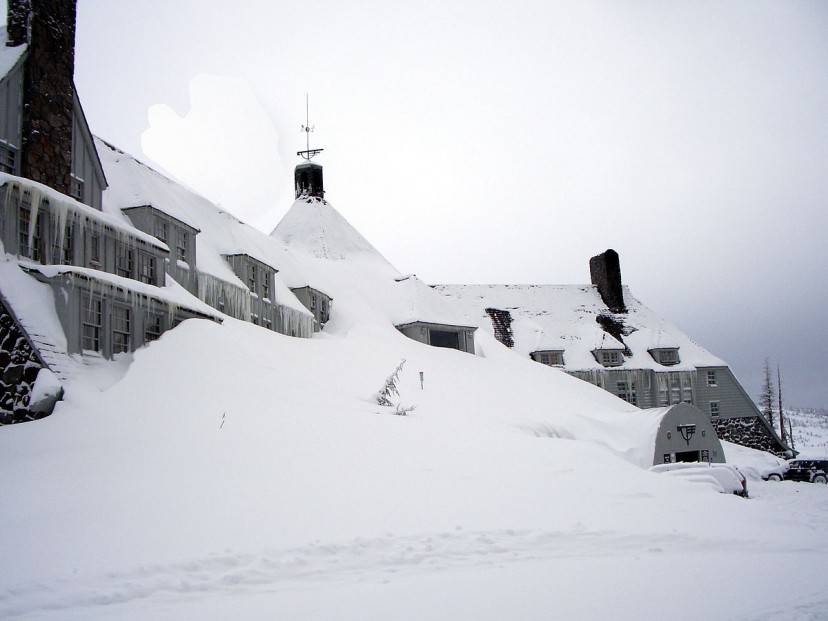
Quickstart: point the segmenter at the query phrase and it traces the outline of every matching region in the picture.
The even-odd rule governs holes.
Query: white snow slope
[[[425,346],[403,337],[392,326],[408,304],[439,312],[424,290],[386,300],[396,285],[393,268],[373,251],[332,248],[321,258],[308,248],[291,250],[299,266],[319,272],[335,301],[335,315],[323,334],[311,339],[292,339],[240,321],[189,320],[132,356],[132,363],[92,366],[83,384],[72,384],[51,418],[0,428],[0,525],[0,619],[577,619],[699,619],[820,619],[828,607],[823,578],[827,546],[828,493],[821,485],[751,483],[754,499],[745,500],[645,471],[640,438],[649,421],[628,404],[591,385],[513,354],[483,332],[477,339],[478,356]],[[417,406],[407,417],[377,405],[373,396],[402,358],[401,404]]]

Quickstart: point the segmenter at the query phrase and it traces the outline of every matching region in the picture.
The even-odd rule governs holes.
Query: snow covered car
[[[782,481],[790,468],[791,467],[786,461],[778,466],[765,469],[762,469],[761,478],[766,481]]]
[[[748,497],[747,480],[737,467],[729,464],[717,463],[689,462],[674,463],[654,465],[649,470],[653,472],[664,473],[686,480],[709,485],[721,493],[731,493],[746,498]]]
[[[796,459],[788,462],[789,468],[783,477],[787,480],[825,484],[828,484],[828,460],[812,459]]]

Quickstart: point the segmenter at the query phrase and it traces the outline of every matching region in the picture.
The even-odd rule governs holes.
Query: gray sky
[[[303,147],[304,93],[310,91],[314,142],[323,148],[328,199],[399,268],[432,282],[587,282],[589,256],[610,246],[621,252],[623,277],[640,299],[678,324],[703,345],[729,362],[754,397],[765,356],[782,363],[790,405],[828,406],[828,262],[825,245],[828,214],[828,2],[621,2],[308,2],[175,0],[80,0],[75,79],[93,132],[168,171],[267,233],[291,204],[294,151]]]

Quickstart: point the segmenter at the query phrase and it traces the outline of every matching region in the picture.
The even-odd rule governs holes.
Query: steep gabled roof
[[[436,285],[435,289],[444,296],[460,304],[469,321],[490,333],[494,331],[486,307],[507,310],[511,313],[514,350],[527,356],[534,351],[564,350],[566,370],[586,370],[603,368],[591,353],[597,349],[628,349],[630,355],[625,355],[623,364],[613,369],[689,370],[698,366],[726,366],[724,362],[697,344],[675,326],[661,318],[632,295],[628,288],[623,287],[628,313],[612,314],[593,285]],[[649,349],[678,347],[681,363],[665,367],[654,360]],[[613,334],[612,324],[617,324],[617,338]]]

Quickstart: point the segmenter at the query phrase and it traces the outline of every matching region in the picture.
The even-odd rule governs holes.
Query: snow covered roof
[[[158,239],[135,228],[128,220],[93,208],[47,186],[27,178],[20,177],[0,172],[0,187],[7,184],[14,185],[34,191],[47,198],[52,209],[59,210],[64,209],[88,218],[166,252],[169,252],[169,247]]]
[[[367,307],[396,326],[419,321],[431,323],[473,327],[477,324],[468,324],[453,303],[439,295],[428,285],[412,275],[405,277],[379,253],[328,201],[314,197],[302,197],[297,199],[271,234],[285,249],[288,259],[280,264],[280,274],[291,287],[302,287],[312,280],[311,286],[340,301],[337,308],[342,309],[342,301],[359,297],[358,305],[363,307],[365,313],[370,313]]]
[[[306,315],[310,314],[280,277],[288,258],[284,249],[263,233],[242,222],[210,201],[97,137],[95,143],[102,161],[109,185],[103,196],[103,210],[124,222],[130,222],[122,208],[149,205],[199,231],[196,244],[197,270],[247,290],[246,284],[238,278],[223,256],[228,255],[245,254],[278,270],[275,281],[274,301]]]
[[[165,287],[159,287],[99,270],[69,265],[44,265],[28,262],[20,262],[26,270],[40,273],[47,278],[53,278],[60,275],[69,274],[92,280],[105,283],[115,287],[149,297],[168,305],[173,305],[205,316],[220,322],[223,321],[223,315],[188,292],[171,278],[167,277],[167,283]]]
[[[468,322],[492,333],[492,322],[484,309],[493,308],[510,311],[515,351],[526,356],[536,351],[564,350],[565,370],[603,369],[592,353],[596,349],[626,349],[631,352],[616,369],[690,370],[702,366],[726,366],[724,362],[697,344],[675,326],[660,317],[634,297],[625,285],[624,293],[628,314],[612,314],[593,285],[435,285],[436,291],[461,305]],[[665,366],[655,361],[649,350],[658,348],[679,348],[680,364]],[[620,340],[605,330],[598,321],[599,316],[613,319],[621,324]]]
[[[7,47],[7,28],[3,25],[0,29],[0,80],[2,80],[15,66],[27,50],[27,45],[23,44],[18,46],[11,47]]]

